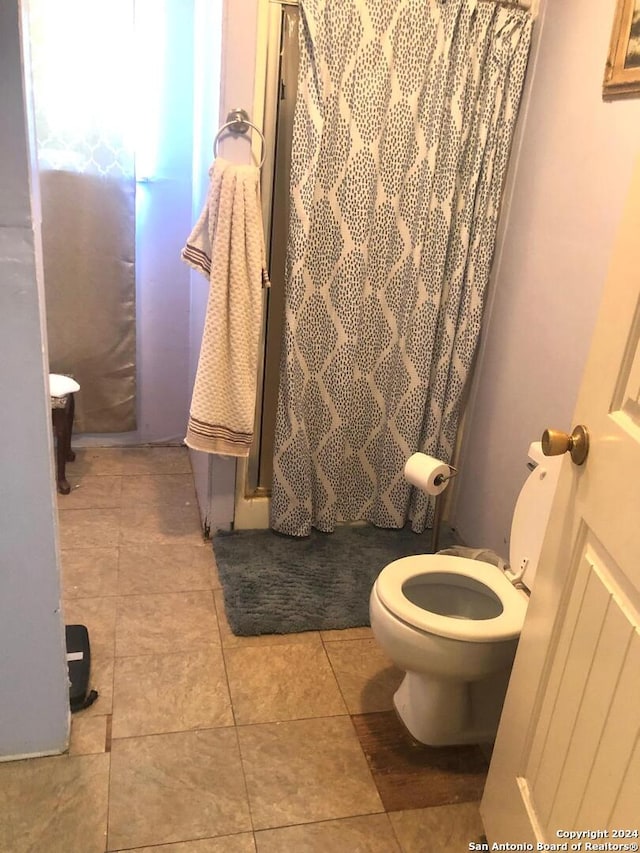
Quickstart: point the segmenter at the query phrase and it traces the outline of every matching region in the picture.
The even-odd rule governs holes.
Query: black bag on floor
[[[72,713],[88,707],[99,697],[96,690],[89,690],[91,659],[89,637],[87,628],[83,625],[65,625],[67,657],[70,684],[69,688],[70,708]]]

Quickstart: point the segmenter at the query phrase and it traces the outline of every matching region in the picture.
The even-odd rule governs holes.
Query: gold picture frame
[[[624,95],[640,94],[640,0],[618,0],[609,53],[606,66],[603,87],[603,98],[609,98]]]

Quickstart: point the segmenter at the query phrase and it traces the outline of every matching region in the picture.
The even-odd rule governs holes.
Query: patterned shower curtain
[[[339,521],[367,520],[381,527],[400,528],[410,520],[416,533],[431,524],[433,508],[426,497],[403,480],[403,463],[417,449],[449,461],[454,447],[462,395],[479,337],[485,291],[491,269],[501,195],[529,52],[532,21],[528,11],[478,0],[301,0],[300,69],[292,151],[290,224],[284,337],[275,443],[271,525],[276,531],[297,536],[309,535],[311,526],[329,533]]]

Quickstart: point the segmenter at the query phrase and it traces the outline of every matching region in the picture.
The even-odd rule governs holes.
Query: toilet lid
[[[521,631],[527,607],[527,596],[513,587],[502,571],[490,564],[465,558],[443,555],[418,555],[399,559],[387,565],[378,576],[375,587],[382,604],[395,616],[410,625],[427,632],[453,639],[481,642],[487,642],[517,638]],[[408,597],[413,589],[421,589],[420,579],[428,577],[425,585],[434,583],[433,598],[447,586],[458,587],[453,591],[453,598],[459,591],[475,599],[481,618],[469,618],[462,615],[446,615],[419,606]]]

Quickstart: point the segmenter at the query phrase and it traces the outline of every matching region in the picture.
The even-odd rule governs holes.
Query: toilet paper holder
[[[440,537],[440,530],[442,523],[442,517],[444,506],[442,493],[435,497],[435,510],[433,522],[432,537],[431,545],[433,553],[437,553],[439,547]],[[457,468],[446,462],[450,472],[448,476],[444,474],[438,474],[434,479],[434,485],[439,486],[455,477],[459,473]]]
[[[448,481],[454,477],[459,473],[457,468],[448,463],[444,463],[447,464],[450,470],[450,474],[448,476],[443,474],[439,474],[435,477],[433,482],[435,486],[439,486],[443,483]]]

